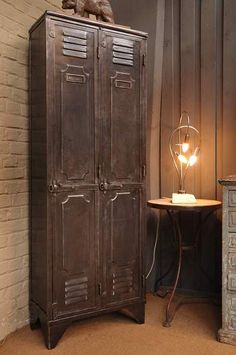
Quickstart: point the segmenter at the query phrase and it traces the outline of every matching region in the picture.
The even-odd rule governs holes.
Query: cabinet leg
[[[130,318],[135,320],[138,324],[143,324],[145,321],[145,304],[143,303],[139,303],[141,304],[137,304],[129,306],[121,310],[120,312],[126,316]]]
[[[49,350],[55,348],[58,342],[62,336],[69,325],[69,323],[65,323],[57,325],[51,325],[46,321],[44,319],[40,319],[40,321],[44,338],[45,342],[46,345]]]
[[[37,308],[35,306],[33,303],[30,303],[29,309],[30,311],[30,326],[31,330],[34,330],[40,328],[40,322]]]
[[[31,330],[35,330],[40,328],[41,324],[40,326],[40,320],[38,319],[35,321],[30,320],[30,326]]]
[[[223,329],[220,329],[218,333],[217,341],[218,340],[220,342],[236,346],[236,332],[234,331],[227,330]]]

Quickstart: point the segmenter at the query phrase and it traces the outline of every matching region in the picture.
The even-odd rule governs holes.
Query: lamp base
[[[193,194],[179,193],[173,193],[172,196],[172,203],[175,204],[193,204],[197,202],[197,201],[194,195]]]
[[[179,189],[178,194],[186,194],[186,191],[184,190],[180,190]]]

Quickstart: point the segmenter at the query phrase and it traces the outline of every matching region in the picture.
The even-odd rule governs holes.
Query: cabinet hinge
[[[101,54],[101,52],[100,54],[101,49],[99,44],[97,47],[97,58],[99,59]]]
[[[102,294],[102,286],[100,282],[98,285],[98,295],[101,296]]]
[[[142,170],[142,176],[145,177],[146,177],[146,165],[143,165]]]
[[[147,58],[146,54],[143,54],[143,66],[146,66],[147,62],[146,64],[146,58]]]
[[[102,169],[101,164],[99,164],[97,170],[97,176],[100,181],[101,177]]]

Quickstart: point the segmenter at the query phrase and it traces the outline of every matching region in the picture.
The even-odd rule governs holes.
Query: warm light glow
[[[188,163],[191,167],[196,164],[198,155],[200,150],[199,146],[198,148],[197,146],[193,154],[190,158]]]
[[[185,153],[189,150],[190,146],[189,141],[190,141],[190,137],[189,133],[186,133],[184,140],[184,143],[182,145],[182,149],[183,153]]]
[[[187,111],[183,111],[180,117],[179,124],[171,133],[169,140],[169,149],[173,163],[179,178],[179,189],[178,193],[182,194],[185,193],[185,182],[188,171],[199,161],[200,143],[201,143],[199,130],[190,124],[190,117]],[[186,120],[186,122],[183,121]]]
[[[183,155],[181,154],[179,154],[177,153],[178,158],[181,163],[187,164],[188,162],[187,158]]]
[[[191,167],[196,164],[197,160],[197,156],[196,155],[192,155],[189,160],[189,164]]]
[[[189,149],[190,146],[189,143],[183,143],[182,145],[182,149],[183,153],[186,153]]]

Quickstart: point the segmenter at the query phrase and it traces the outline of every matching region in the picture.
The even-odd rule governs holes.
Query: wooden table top
[[[197,199],[196,203],[180,204],[173,204],[171,198],[160,198],[162,199],[149,200],[147,203],[148,206],[153,208],[171,210],[193,211],[199,211],[205,209],[209,209],[209,210],[213,209],[217,209],[221,207],[222,203],[221,201],[213,200],[201,199]]]

